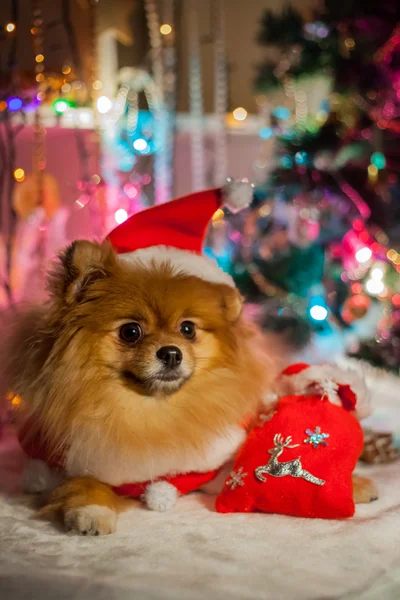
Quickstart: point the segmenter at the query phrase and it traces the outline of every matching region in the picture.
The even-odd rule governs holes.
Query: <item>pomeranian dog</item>
[[[39,484],[31,485],[31,490],[40,491],[54,486],[40,515],[50,518],[59,517],[68,530],[85,535],[101,535],[115,531],[118,513],[128,502],[112,490],[128,483],[152,482],[164,477],[181,474],[213,472],[231,460],[245,439],[247,425],[257,414],[276,374],[276,366],[262,344],[257,330],[242,317],[242,300],[235,286],[184,273],[159,246],[150,261],[144,262],[140,250],[134,260],[117,256],[110,245],[79,241],[68,247],[49,276],[50,301],[46,305],[28,310],[19,315],[7,342],[3,362],[8,389],[21,397],[28,416],[23,445],[30,455],[59,468],[57,474],[67,478],[44,482],[44,463],[33,462],[39,470]],[[175,488],[164,481],[145,488],[144,497],[149,509],[164,510],[174,505],[177,495]],[[368,481],[357,479],[354,487],[356,500],[368,501],[373,494]],[[178,258],[183,251],[174,250]]]
[[[64,252],[57,267],[49,276],[50,301],[48,305],[29,310],[19,316],[4,358],[9,390],[19,395],[29,410],[28,443],[40,435],[48,464],[62,464],[69,478],[52,492],[42,514],[60,516],[68,529],[84,534],[105,534],[115,530],[117,513],[124,504],[111,488],[129,482],[153,481],[168,474],[213,471],[233,457],[245,438],[245,425],[257,412],[276,372],[271,361],[261,349],[256,330],[241,317],[242,299],[234,287],[184,274],[159,252],[158,258],[145,265],[140,258],[132,262],[116,255],[110,245],[77,241]],[[163,509],[174,503],[174,498],[156,498],[150,494],[146,501],[150,508]]]

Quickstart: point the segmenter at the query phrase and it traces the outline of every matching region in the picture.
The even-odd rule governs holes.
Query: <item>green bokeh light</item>
[[[371,156],[371,163],[379,169],[381,169],[385,168],[386,164],[386,160],[384,155],[380,152],[374,152]]]

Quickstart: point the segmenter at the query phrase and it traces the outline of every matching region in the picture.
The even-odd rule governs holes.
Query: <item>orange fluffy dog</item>
[[[34,492],[54,488],[41,512],[43,516],[60,518],[67,529],[85,535],[107,534],[115,530],[118,513],[127,501],[115,494],[113,488],[132,482],[149,482],[180,473],[211,472],[228,462],[236,453],[246,436],[245,426],[257,412],[275,374],[272,362],[262,350],[257,333],[241,316],[241,297],[224,274],[216,276],[212,269],[206,278],[187,274],[179,265],[184,253],[178,250],[150,249],[147,262],[140,250],[136,259],[117,256],[109,246],[77,241],[67,249],[49,280],[51,299],[47,306],[28,311],[18,318],[3,359],[9,388],[21,396],[30,416],[26,449],[40,434],[48,464],[62,465],[61,480],[44,481],[51,471],[42,463],[31,461],[36,470],[36,480],[26,481],[27,488]],[[170,483],[163,481],[148,486],[143,495],[148,507],[155,510],[164,510],[174,505],[178,493]],[[377,493],[369,480],[354,478],[354,493],[356,502],[369,502]],[[193,272],[205,258],[191,256]]]
[[[6,387],[22,397],[29,419],[19,435],[25,450],[33,459],[25,477],[25,489],[32,491],[52,490],[41,515],[61,518],[67,529],[89,536],[114,532],[118,511],[127,503],[119,496],[143,496],[148,508],[161,511],[173,506],[178,496],[213,480],[219,469],[233,458],[246,436],[246,427],[257,414],[276,372],[263,350],[256,331],[241,318],[242,302],[231,277],[219,269],[216,264],[201,255],[202,243],[209,220],[224,203],[233,212],[248,204],[252,193],[247,181],[229,182],[227,186],[193,194],[152,208],[132,216],[108,235],[112,245],[77,241],[67,249],[49,279],[50,303],[19,316],[1,360],[7,380]],[[355,480],[355,499],[365,501],[376,493],[367,480]],[[57,467],[55,477],[48,467]]]
[[[140,260],[126,260],[116,255],[109,245],[77,242],[67,249],[49,280],[51,299],[49,305],[27,313],[19,318],[6,359],[9,388],[21,396],[31,412],[30,435],[41,434],[51,462],[61,462],[69,479],[54,489],[42,514],[60,516],[67,528],[82,534],[106,534],[115,530],[117,513],[124,503],[111,489],[124,483],[151,481],[169,474],[211,471],[220,467],[235,455],[245,436],[245,423],[255,415],[275,373],[258,344],[256,332],[241,318],[241,298],[234,287],[184,273],[160,253],[146,265]],[[160,497],[149,492],[146,500],[150,508],[162,510],[174,504],[175,496],[165,489]]]

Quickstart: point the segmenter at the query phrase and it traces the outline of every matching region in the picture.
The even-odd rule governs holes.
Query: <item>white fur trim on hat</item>
[[[218,267],[217,263],[210,258],[187,251],[175,248],[160,245],[138,250],[128,253],[118,255],[119,261],[135,266],[140,266],[145,268],[154,267],[167,264],[172,267],[174,275],[184,275],[195,276],[208,282],[227,285],[231,287],[236,287],[231,276]]]
[[[342,405],[340,398],[337,393],[340,385],[348,385],[357,397],[355,413],[358,419],[362,419],[370,415],[371,411],[370,402],[370,394],[364,380],[355,371],[345,370],[333,364],[325,364],[321,365],[313,365],[296,374],[284,375],[278,379],[278,392],[280,395],[285,394],[298,394],[317,393],[322,394],[330,400],[333,404]]]

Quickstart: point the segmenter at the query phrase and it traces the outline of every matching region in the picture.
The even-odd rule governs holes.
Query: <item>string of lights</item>
[[[188,25],[190,45],[189,48],[189,94],[191,125],[191,150],[192,172],[192,189],[195,191],[206,188],[205,171],[205,159],[204,146],[203,123],[203,107],[202,76],[199,31],[199,24],[198,3],[194,0],[190,0],[189,21]]]
[[[13,94],[16,84],[16,58],[17,50],[16,33],[19,20],[19,8],[17,0],[11,0],[11,21],[4,26],[5,40],[9,45],[6,63],[3,67],[4,72],[8,79],[9,84],[5,87],[4,96],[0,100],[0,198],[1,202],[0,221],[0,228],[3,238],[5,258],[5,271],[1,282],[5,290],[9,305],[12,305],[12,292],[10,284],[10,275],[12,251],[12,242],[16,221],[16,216],[10,201],[13,195],[15,183],[14,174],[16,170],[16,150],[15,143],[16,137],[23,126],[23,120],[18,125],[14,124],[9,113],[8,108],[18,103],[18,99]],[[6,103],[4,98],[11,98]]]
[[[42,11],[41,0],[32,0],[32,26],[31,30],[32,40],[32,45],[35,62],[35,76],[37,83],[37,104],[35,112],[35,120],[33,130],[33,176],[34,190],[36,201],[35,203],[37,208],[42,207],[44,202],[45,184],[44,174],[46,167],[46,130],[42,123],[41,116],[41,104],[46,97],[47,87],[45,68],[44,39],[44,21]],[[39,226],[38,241],[36,251],[38,258],[38,272],[41,284],[44,285],[45,269],[45,253],[47,229],[47,224],[46,213],[44,210],[42,219]]]
[[[160,33],[162,34],[164,67],[164,77],[163,82],[165,109],[166,128],[165,153],[165,175],[166,179],[165,186],[165,190],[166,200],[170,200],[173,195],[173,165],[175,141],[176,110],[176,84],[177,80],[176,71],[176,47],[175,43],[176,33],[176,27],[175,16],[176,4],[175,0],[164,0],[162,4],[162,11],[163,23],[160,27]]]
[[[161,204],[168,200],[170,194],[171,178],[170,167],[172,160],[169,155],[169,150],[167,146],[168,136],[168,125],[169,127],[167,108],[165,103],[164,90],[165,75],[162,36],[169,35],[172,33],[172,26],[168,23],[160,24],[159,12],[155,0],[145,0],[145,9],[151,49],[151,62],[153,78],[160,103],[160,109],[155,115],[154,143],[156,148],[154,158],[154,176],[155,204]]]
[[[216,122],[214,138],[215,165],[214,174],[214,185],[219,186],[225,181],[228,174],[227,155],[227,145],[225,123],[228,99],[227,89],[228,87],[226,58],[225,45],[225,15],[224,4],[222,0],[214,0],[214,18],[215,28],[214,51],[214,110],[216,118]]]

